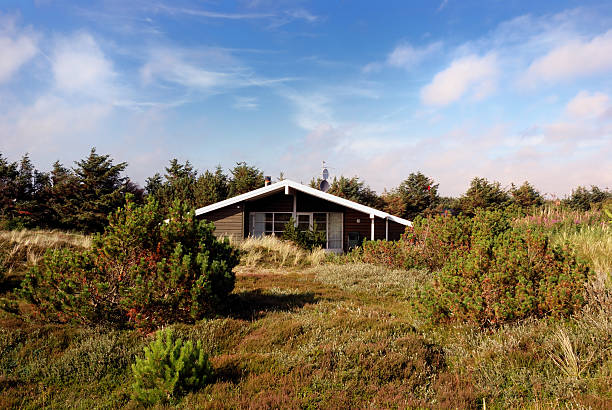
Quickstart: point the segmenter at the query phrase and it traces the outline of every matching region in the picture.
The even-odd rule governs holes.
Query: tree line
[[[166,212],[175,200],[179,200],[191,209],[208,205],[264,186],[264,174],[259,168],[240,161],[226,174],[220,166],[200,173],[189,161],[182,163],[172,158],[162,174],[158,173],[146,179],[144,188],[137,185],[125,174],[126,162],[117,163],[108,155],[99,155],[93,147],[88,156],[68,167],[56,160],[50,172],[37,171],[26,153],[19,162],[9,162],[0,152],[0,229],[38,228],[72,230],[90,233],[102,231],[106,225],[108,214],[124,204],[126,195],[131,194],[135,203],[142,203],[146,197],[154,197]],[[439,196],[438,184],[420,171],[411,174],[395,188],[379,195],[357,176],[351,177],[340,176],[331,180],[329,193],[411,220],[418,216],[445,212],[473,215],[477,208],[495,209],[516,206],[524,209],[542,205],[545,201],[543,195],[528,182],[504,188],[500,183],[477,177],[472,180],[467,191],[457,198]],[[612,199],[612,191],[595,186],[575,188],[571,195],[561,201],[569,208],[586,211]],[[317,189],[322,180],[313,177],[309,185]],[[283,180],[282,173],[277,179]]]

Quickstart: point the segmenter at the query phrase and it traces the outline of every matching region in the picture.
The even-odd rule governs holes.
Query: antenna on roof
[[[325,165],[325,161],[322,161],[322,180],[320,183],[320,190],[324,192],[326,192],[330,189],[330,185],[328,181],[327,180],[329,177],[329,172]]]

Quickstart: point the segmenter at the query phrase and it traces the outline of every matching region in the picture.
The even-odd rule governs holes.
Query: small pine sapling
[[[194,346],[192,341],[183,342],[182,338],[176,338],[171,328],[157,332],[156,338],[149,346],[144,348],[144,358],[136,358],[136,362],[132,365],[132,369],[134,378],[132,398],[145,405],[153,405],[157,403],[171,403],[187,393],[201,388],[211,381],[213,372],[208,356],[203,350],[199,340]]]

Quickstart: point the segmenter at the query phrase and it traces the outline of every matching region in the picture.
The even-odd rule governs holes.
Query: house
[[[290,180],[283,180],[252,191],[195,210],[196,217],[214,222],[216,227],[215,235],[231,237],[236,240],[241,240],[249,236],[258,237],[264,235],[281,235],[287,222],[292,218],[296,221],[298,228],[306,229],[311,228],[316,224],[317,229],[326,231],[326,249],[335,252],[344,252],[366,239],[378,239],[397,240],[411,222],[384,212],[310,187]]]

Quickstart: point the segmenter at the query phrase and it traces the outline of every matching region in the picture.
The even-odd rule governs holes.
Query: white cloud
[[[482,57],[475,55],[471,55],[454,60],[448,68],[436,74],[431,83],[422,88],[421,93],[421,99],[425,104],[442,106],[456,101],[468,93],[475,99],[481,99],[492,93],[496,87],[498,72],[498,66],[496,54],[488,54]]]
[[[38,51],[37,44],[37,39],[35,35],[31,33],[17,33],[16,24],[15,19],[8,16],[0,16],[0,84],[6,82],[26,63],[36,55]]]
[[[435,42],[423,47],[415,47],[407,43],[403,43],[395,47],[388,55],[384,62],[372,62],[363,67],[362,71],[367,73],[378,71],[386,66],[390,67],[407,69],[411,69],[418,65],[428,57],[437,52],[442,48],[442,42]]]
[[[79,33],[71,37],[59,39],[51,58],[56,88],[62,92],[77,93],[109,99],[113,91],[112,82],[116,75],[113,69],[112,63],[104,54],[92,36],[86,33]]]
[[[302,19],[310,23],[314,23],[320,20],[320,17],[313,14],[307,10],[303,9],[297,9],[295,10],[287,11],[286,14],[291,17],[295,19]]]
[[[19,106],[6,110],[5,114],[0,117],[0,137],[6,148],[18,154],[25,152],[36,153],[58,151],[68,148],[73,149],[75,144],[82,144],[86,146],[89,142],[83,139],[81,132],[94,132],[102,120],[110,113],[111,106],[98,103],[73,104],[59,97],[51,95],[42,95],[30,106]]]
[[[201,9],[172,7],[162,4],[155,4],[151,6],[152,11],[164,12],[171,15],[187,15],[191,16],[215,19],[238,20],[243,20],[267,18],[274,17],[274,14],[268,13],[229,13],[217,12]]]
[[[411,68],[421,63],[423,59],[441,49],[442,43],[440,42],[435,42],[423,47],[414,47],[409,44],[403,44],[398,46],[391,52],[387,58],[387,64],[394,67]]]
[[[225,92],[239,88],[250,87],[270,87],[280,83],[292,81],[292,78],[265,78],[257,76],[251,69],[245,66],[226,49],[215,48],[197,49],[155,47],[150,49],[147,61],[139,71],[144,84],[153,84],[158,83],[165,87],[172,85],[186,88],[189,92],[194,91],[211,94]]]
[[[219,72],[205,68],[197,64],[186,61],[186,57],[178,53],[168,49],[158,49],[153,51],[149,61],[141,68],[141,75],[145,83],[150,83],[156,79],[177,84],[182,86],[195,88],[203,90],[208,90],[218,86],[230,85],[231,75],[227,73]]]
[[[555,47],[546,54],[532,62],[522,79],[523,85],[534,86],[542,82],[549,83],[561,81],[579,77],[600,74],[608,74],[612,69],[612,30],[608,31],[589,40],[584,40],[577,38],[569,40],[562,45]]]
[[[259,105],[257,101],[257,98],[253,97],[236,97],[235,100],[233,107],[237,109],[242,110],[250,111],[258,109]]]
[[[592,118],[601,116],[612,108],[609,97],[606,93],[596,92],[591,94],[585,91],[580,91],[566,106],[566,111],[570,116],[578,118]]]

